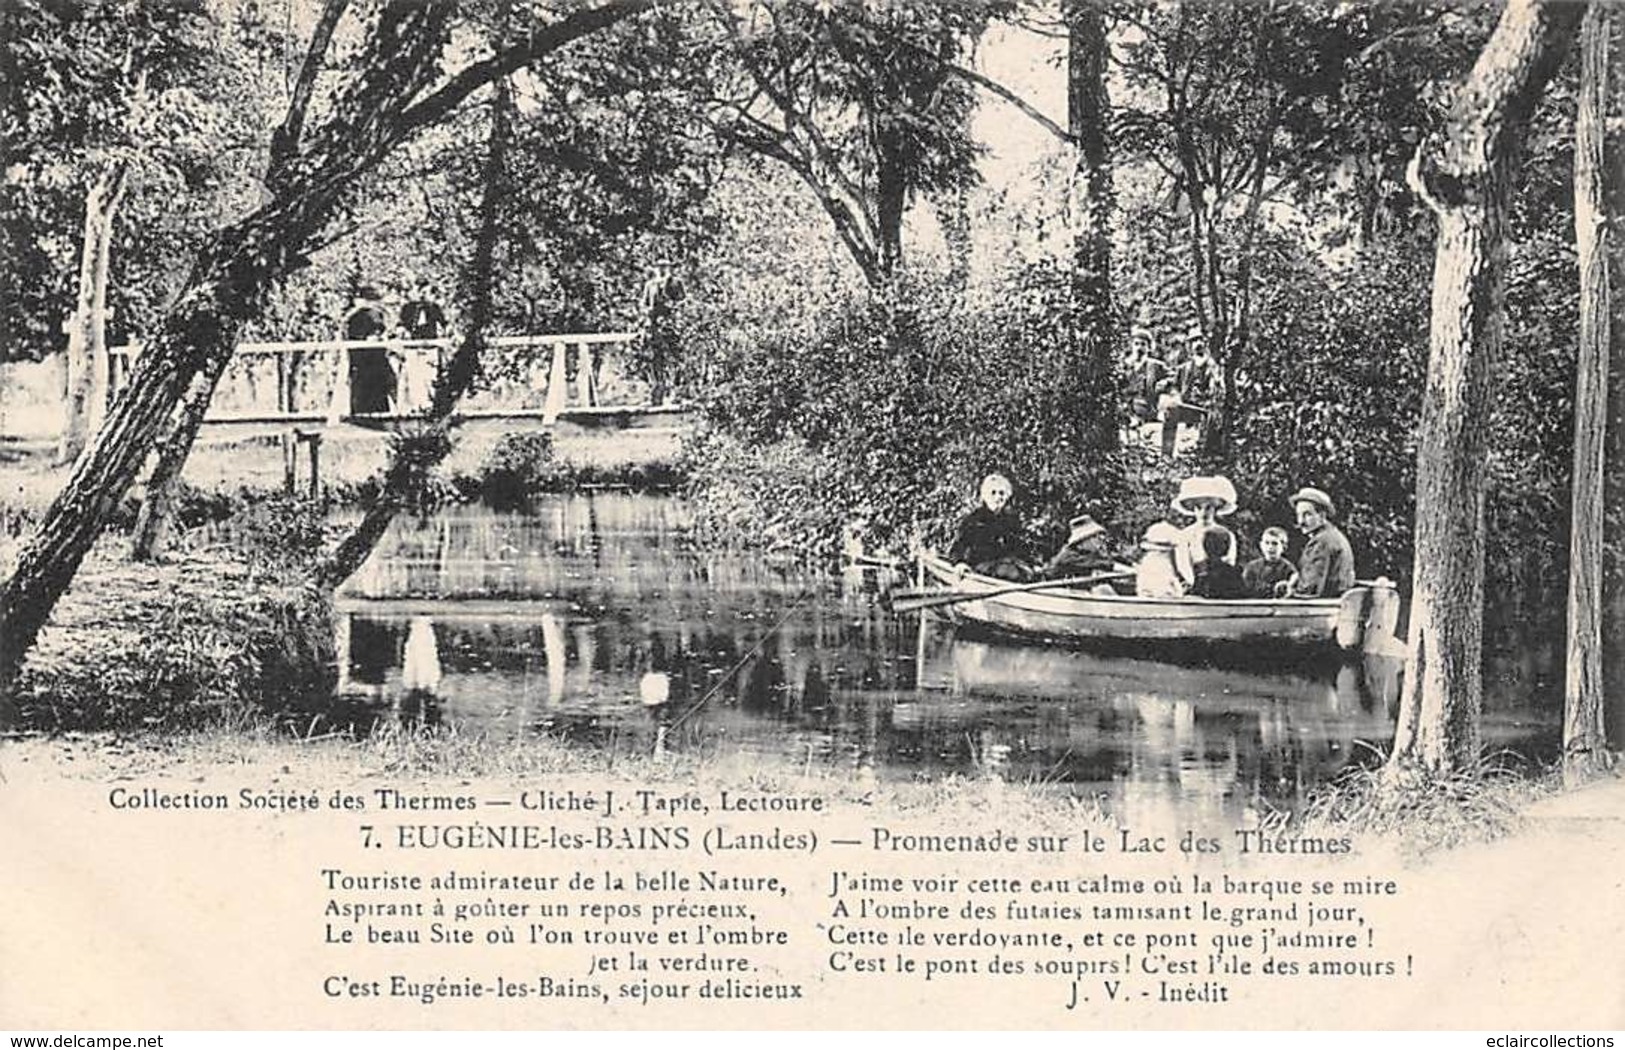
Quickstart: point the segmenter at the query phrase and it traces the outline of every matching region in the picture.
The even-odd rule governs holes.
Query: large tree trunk
[[[1607,224],[1607,242],[1613,250],[1603,253],[1610,290],[1611,312],[1610,339],[1609,415],[1606,460],[1614,468],[1604,473],[1605,521],[1614,523],[1612,556],[1605,569],[1603,627],[1605,722],[1609,746],[1615,751],[1625,750],[1625,538],[1619,533],[1619,523],[1625,522],[1625,174],[1625,128],[1618,127],[1625,114],[1625,77],[1610,77],[1604,103],[1603,221]],[[1604,29],[1611,35],[1619,26],[1607,5],[1597,5],[1604,13]]]
[[[144,562],[160,558],[167,544],[182,475],[215,390],[229,362],[225,357],[211,358],[189,387],[185,399],[159,449],[158,459],[148,480],[132,538],[130,558]],[[348,0],[325,0],[293,89],[283,121],[273,133],[265,185],[274,192],[295,174],[298,150],[315,85],[322,70],[333,33],[348,6]]]
[[[876,227],[878,234],[878,274],[883,290],[897,278],[903,265],[902,226],[907,200],[906,176],[909,159],[904,153],[894,133],[883,127],[876,130]]]
[[[1074,216],[1072,294],[1073,299],[1072,366],[1079,370],[1081,392],[1086,403],[1079,406],[1089,448],[1115,452],[1120,441],[1115,371],[1118,355],[1118,330],[1111,271],[1112,226],[1115,203],[1109,132],[1110,104],[1105,81],[1108,47],[1105,19],[1100,6],[1090,0],[1068,0],[1065,13],[1068,29],[1068,131],[1079,146],[1073,180]]]
[[[1608,237],[1603,203],[1604,121],[1607,84],[1608,27],[1604,7],[1593,3],[1586,14],[1581,33],[1582,66],[1575,127],[1574,212],[1579,273],[1579,335],[1575,403],[1564,732],[1564,777],[1572,787],[1604,767],[1606,750],[1602,637],[1603,482],[1607,417],[1610,311],[1607,265]]]
[[[105,399],[107,382],[106,307],[111,245],[115,216],[127,182],[127,165],[120,161],[104,170],[86,194],[81,253],[81,266],[75,312],[69,322],[66,355],[66,401],[64,426],[60,437],[55,462],[60,465],[70,464],[81,454],[87,442],[99,401]]]
[[[1505,257],[1504,225],[1517,149],[1536,102],[1565,51],[1582,9],[1577,5],[1531,0],[1511,0],[1454,103],[1443,134],[1421,146],[1409,172],[1412,186],[1435,211],[1438,221],[1429,358],[1418,440],[1414,582],[1407,667],[1390,769],[1393,776],[1416,770],[1437,774],[1473,766],[1481,745],[1485,463],[1491,368],[1501,343]]]

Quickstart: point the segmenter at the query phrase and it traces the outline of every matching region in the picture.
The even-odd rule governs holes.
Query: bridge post
[[[597,394],[593,363],[593,346],[585,342],[576,343],[577,355],[577,388],[580,407],[595,407],[597,403]]]
[[[566,359],[567,347],[563,342],[553,342],[549,376],[543,410],[543,423],[550,425],[556,423],[567,402],[566,377],[567,373]]]
[[[279,434],[279,443],[283,458],[284,470],[284,492],[291,496],[296,487],[297,453],[297,439],[293,428],[290,426]],[[277,409],[279,413],[291,413],[292,405],[290,368],[287,357],[280,353],[275,355]]]

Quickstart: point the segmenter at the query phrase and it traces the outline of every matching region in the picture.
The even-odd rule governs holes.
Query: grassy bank
[[[598,430],[562,425],[554,429],[509,431],[499,428],[464,427],[444,464],[433,474],[431,496],[438,500],[514,503],[542,494],[608,487],[647,491],[672,491],[686,484],[682,432],[671,428]],[[181,505],[182,524],[190,526],[225,517],[233,501],[255,502],[285,490],[285,467],[280,432],[271,428],[230,437],[204,436],[189,459],[183,476],[188,492]],[[71,468],[50,465],[54,446],[44,442],[0,441],[0,537],[26,535],[66,482]],[[388,461],[390,436],[385,432],[352,426],[327,430],[319,454],[319,473],[323,498],[341,506],[365,499]],[[115,516],[115,526],[131,523],[143,494],[138,484]],[[309,450],[302,450],[295,475],[299,494],[309,495]]]
[[[89,556],[31,651],[15,688],[16,719],[19,726],[40,730],[145,729],[160,731],[270,723],[280,718],[293,718],[330,694],[333,678],[331,603],[329,597],[310,588],[296,559],[260,557],[242,547],[198,547],[161,566],[133,564],[123,559],[123,537],[109,535]]]

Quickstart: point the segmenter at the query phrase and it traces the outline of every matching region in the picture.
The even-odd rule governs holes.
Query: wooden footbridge
[[[380,429],[427,415],[433,383],[454,348],[452,339],[395,339],[240,343],[219,384],[203,423],[211,429],[278,426],[333,427],[348,424]],[[668,425],[685,409],[656,395],[648,381],[628,375],[627,354],[642,338],[637,332],[603,333],[495,337],[487,342],[498,361],[488,370],[495,379],[459,407],[453,419],[533,420],[548,425],[564,422],[592,426]],[[109,388],[121,387],[140,348],[136,345],[112,348],[109,353]]]
[[[280,437],[290,486],[299,460],[308,455],[312,489],[319,485],[319,456],[324,437],[399,429],[427,416],[434,382],[455,349],[452,338],[241,342],[222,376],[203,421],[205,438]],[[671,430],[685,426],[688,412],[645,379],[632,374],[630,356],[643,337],[635,331],[494,337],[487,342],[486,380],[480,391],[464,399],[452,417],[452,424],[517,431],[555,428]],[[106,382],[110,395],[125,383],[140,349],[138,345],[109,349]]]

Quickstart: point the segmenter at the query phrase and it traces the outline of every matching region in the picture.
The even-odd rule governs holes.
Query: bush
[[[495,446],[483,466],[479,480],[479,492],[483,499],[494,507],[506,509],[524,506],[537,495],[561,488],[569,473],[557,460],[554,454],[551,435],[545,431],[507,434]]]
[[[806,550],[833,548],[841,520],[859,514],[869,518],[875,539],[898,546],[910,535],[938,544],[950,537],[954,520],[974,503],[979,480],[986,472],[1001,471],[1013,479],[1024,512],[1047,543],[1057,540],[1067,517],[1082,507],[1108,519],[1123,497],[1121,456],[1087,447],[1090,405],[1101,405],[1103,383],[1072,359],[1069,276],[1060,267],[1045,263],[1018,270],[985,301],[967,305],[940,288],[901,287],[889,304],[870,299],[813,305],[810,324],[774,328],[731,314],[694,320],[686,338],[692,355],[707,359],[702,369],[711,379],[698,399],[715,433],[696,443],[688,458],[704,537],[786,543]],[[747,506],[758,499],[771,501],[754,511]],[[1096,410],[1116,413],[1110,400]]]

